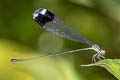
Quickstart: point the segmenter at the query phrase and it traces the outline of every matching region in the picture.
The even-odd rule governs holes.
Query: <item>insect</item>
[[[80,51],[85,50],[93,50],[97,52],[97,53],[93,55],[92,60],[92,62],[96,62],[96,58],[98,58],[100,60],[105,59],[105,50],[101,49],[97,44],[95,44],[92,42],[88,40],[79,33],[72,29],[71,27],[66,24],[60,19],[51,12],[48,10],[44,8],[39,8],[41,9],[37,9],[33,14],[33,19],[42,27],[48,31],[53,33],[61,37],[74,41],[87,44],[91,47],[79,49],[69,51],[61,52],[53,54],[52,54],[45,56],[39,56],[34,58],[28,59],[11,59],[11,62],[16,62],[29,61],[39,59],[48,57],[53,56],[55,56],[63,54],[71,53]]]

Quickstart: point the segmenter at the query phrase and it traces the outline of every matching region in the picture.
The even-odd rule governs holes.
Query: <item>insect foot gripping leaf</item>
[[[88,67],[87,66],[89,67],[90,66],[97,66],[104,67],[106,69],[118,79],[120,80],[120,59],[113,59],[115,60],[110,59],[106,59],[92,64],[84,65],[80,65],[82,66],[86,67],[84,66]]]

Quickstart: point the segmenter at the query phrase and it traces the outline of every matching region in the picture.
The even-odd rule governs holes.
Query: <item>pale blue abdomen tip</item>
[[[18,61],[17,59],[11,59],[11,62],[14,63]]]

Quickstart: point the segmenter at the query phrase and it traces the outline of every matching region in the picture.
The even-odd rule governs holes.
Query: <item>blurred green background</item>
[[[42,28],[32,19],[32,15],[35,10],[39,8],[46,8],[53,12],[62,19],[66,23],[70,25],[76,30],[86,37],[86,38],[99,45],[104,49],[106,50],[106,58],[114,59],[120,57],[120,48],[119,50],[120,44],[120,0],[0,0],[0,80],[115,80],[117,79],[103,68],[97,67],[82,67],[79,65],[84,64],[90,64],[92,55],[96,52],[92,51],[84,51],[78,52],[71,54],[67,54],[54,57],[51,57],[34,61],[29,62],[11,63],[10,60],[12,58],[20,58],[18,59],[31,58],[36,56],[40,56],[54,53],[64,51],[81,48],[88,47],[88,45],[80,43],[75,42],[61,38],[49,32],[48,32]]]

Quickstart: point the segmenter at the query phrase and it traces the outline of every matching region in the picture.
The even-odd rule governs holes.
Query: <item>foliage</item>
[[[115,60],[109,59],[105,59],[107,60],[103,60],[93,64],[83,65],[80,66],[100,66],[105,68],[117,78],[120,80],[120,60],[118,59],[113,59]]]

